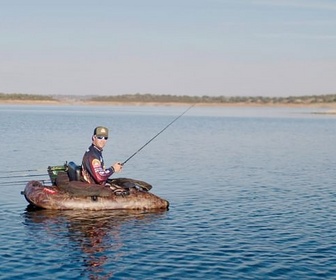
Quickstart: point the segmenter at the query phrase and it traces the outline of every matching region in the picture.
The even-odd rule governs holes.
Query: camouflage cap
[[[108,128],[101,126],[99,126],[95,128],[94,131],[93,135],[99,136],[108,137]]]

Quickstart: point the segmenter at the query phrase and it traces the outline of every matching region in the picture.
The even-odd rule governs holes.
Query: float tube
[[[48,171],[52,184],[51,186],[47,186],[39,181],[29,181],[22,193],[30,205],[38,208],[56,210],[73,210],[77,209],[84,210],[137,210],[168,209],[169,205],[168,201],[157,196],[150,192],[151,185],[143,181],[126,178],[116,178],[108,181],[109,185],[105,186],[83,182],[79,180],[80,172],[80,167],[70,161],[62,166],[48,166]]]

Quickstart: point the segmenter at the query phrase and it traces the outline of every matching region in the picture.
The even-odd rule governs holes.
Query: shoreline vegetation
[[[0,104],[38,104],[83,105],[160,105],[171,106],[196,104],[198,106],[244,106],[248,107],[259,106],[276,106],[299,107],[316,107],[334,109],[330,112],[336,114],[336,94],[317,95],[305,96],[274,97],[254,96],[243,97],[239,96],[228,97],[226,96],[189,96],[145,94],[130,94],[110,96],[91,96],[59,95],[43,95],[33,94],[11,93],[0,93]]]

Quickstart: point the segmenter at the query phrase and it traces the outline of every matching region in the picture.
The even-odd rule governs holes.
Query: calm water
[[[123,161],[186,109],[186,107],[151,107],[17,106],[1,105],[0,110],[1,128],[0,213],[0,279],[336,279],[336,273],[336,143],[335,115],[311,115],[308,109],[264,108],[193,108],[127,163],[121,176],[144,180],[152,184],[154,193],[169,200],[171,204],[170,211],[152,213],[113,211],[91,212],[69,211],[28,211],[26,201],[20,193],[29,179],[47,179],[46,171],[47,165],[60,165],[70,160],[80,163],[84,151],[90,144],[92,129],[98,125],[108,126],[112,132],[104,153],[106,164],[118,160]]]

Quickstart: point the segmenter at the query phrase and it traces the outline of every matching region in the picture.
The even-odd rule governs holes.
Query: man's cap
[[[99,136],[108,137],[108,128],[101,126],[99,126],[95,128],[94,131],[93,135]]]

